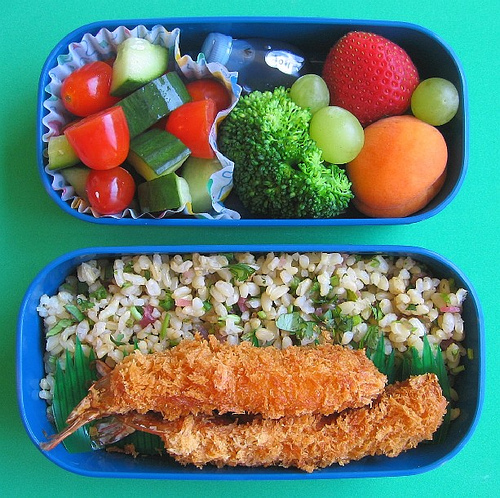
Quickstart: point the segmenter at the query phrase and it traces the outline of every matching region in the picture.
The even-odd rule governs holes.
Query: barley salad
[[[352,254],[336,252],[235,252],[215,254],[143,254],[82,262],[53,295],[42,294],[37,311],[43,321],[45,341],[45,376],[40,383],[40,398],[47,400],[49,419],[57,361],[64,370],[66,350],[74,353],[77,337],[87,355],[93,350],[96,357],[112,368],[135,349],[145,353],[162,351],[198,334],[205,336],[211,334],[232,344],[250,340],[256,347],[269,346],[283,348],[314,343],[325,330],[335,342],[353,348],[372,348],[382,335],[387,356],[393,351],[400,357],[411,348],[422,351],[424,340],[440,348],[453,387],[453,379],[464,368],[460,360],[469,352],[464,345],[465,331],[461,311],[468,292],[462,288],[456,288],[452,279],[434,277],[422,264],[407,256]],[[459,408],[452,408],[451,418],[459,416]],[[451,400],[457,400],[457,393],[451,388]]]

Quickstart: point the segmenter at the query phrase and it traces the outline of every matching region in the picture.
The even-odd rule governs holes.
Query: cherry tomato
[[[127,121],[122,107],[116,106],[84,118],[76,122],[63,131],[81,161],[90,168],[100,170],[114,168],[124,162],[128,154],[130,137]]]
[[[218,80],[210,78],[202,78],[204,79],[195,80],[187,84],[186,87],[193,101],[208,99],[215,100],[217,112],[225,109],[229,107],[231,103],[231,97],[229,92],[226,88],[223,83]]]
[[[113,105],[121,99],[110,95],[110,89],[113,69],[108,63],[101,61],[96,61],[87,64],[77,69],[66,78],[61,87],[61,97],[63,104],[69,112],[77,116],[84,117],[103,110]]]
[[[115,214],[121,212],[130,204],[134,197],[136,188],[134,180],[130,173],[122,167],[105,170],[91,170],[86,182],[86,193],[91,206],[97,211],[102,214]]]
[[[191,155],[195,157],[209,159],[214,158],[215,154],[209,143],[209,138],[210,130],[215,120],[217,112],[215,102],[209,98],[208,100],[192,101],[182,105],[170,113],[167,120],[166,131],[171,133],[184,143],[191,151]]]

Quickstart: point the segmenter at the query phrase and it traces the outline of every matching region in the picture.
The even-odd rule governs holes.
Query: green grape
[[[296,104],[303,108],[309,108],[313,114],[319,109],[328,105],[329,104],[330,96],[328,88],[324,80],[319,76],[315,74],[307,74],[297,79],[290,88],[290,96]]]
[[[442,78],[434,77],[421,81],[413,93],[411,99],[411,108],[414,116],[429,124],[436,126],[442,125],[448,122],[454,117],[457,112],[459,104],[459,95],[455,86],[449,81]]]
[[[361,150],[364,144],[364,131],[359,121],[352,113],[338,106],[327,106],[317,111],[313,116],[311,120],[309,132],[311,137],[322,151],[322,156],[325,161],[336,164],[344,164],[354,159]]]

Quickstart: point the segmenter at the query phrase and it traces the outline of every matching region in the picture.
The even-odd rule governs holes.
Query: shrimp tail
[[[94,383],[91,387],[87,396],[81,400],[79,404],[70,412],[66,420],[66,427],[56,434],[49,436],[48,441],[40,444],[41,449],[45,451],[49,451],[55,447],[72,434],[85,425],[96,420],[110,415],[108,412],[107,414],[101,401],[106,401],[109,396],[109,388],[110,376],[106,375]]]
[[[47,441],[40,444],[40,448],[45,451],[49,451],[56,447],[64,440],[83,426],[97,419],[102,418],[102,412],[96,409],[91,409],[86,411],[80,416],[76,418],[62,430],[56,434],[49,436]]]

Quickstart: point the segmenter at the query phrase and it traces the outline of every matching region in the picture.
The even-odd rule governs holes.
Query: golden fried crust
[[[273,347],[257,348],[245,342],[236,346],[227,345],[213,339],[208,342],[203,340],[185,341],[166,352],[144,355],[139,353],[129,356],[111,372],[109,382],[102,391],[97,384],[91,405],[95,408],[102,406],[107,413],[123,413],[132,410],[142,413],[153,411],[161,413],[164,418],[170,420],[189,414],[212,414],[215,409],[220,413],[249,413],[260,414],[265,418],[275,418],[308,414],[330,414],[351,407],[359,407],[371,403],[385,387],[386,377],[379,372],[363,351],[355,351],[336,345],[327,344],[311,347],[292,347],[282,350]]]
[[[182,464],[193,464],[199,467],[209,464],[219,466],[263,466],[280,465],[286,467],[297,467],[308,472],[337,463],[343,465],[370,455],[386,455],[392,458],[426,440],[430,440],[442,421],[447,404],[435,375],[425,374],[388,387],[372,406],[348,410],[335,416],[305,415],[274,420],[255,417],[249,422],[228,421],[228,417],[187,416],[174,421],[154,424],[164,441],[167,452]]]

